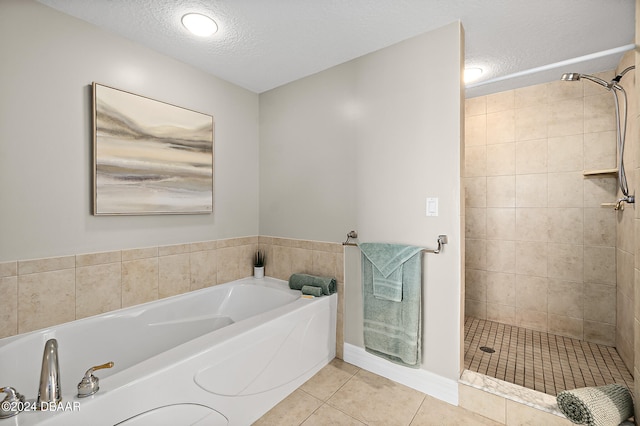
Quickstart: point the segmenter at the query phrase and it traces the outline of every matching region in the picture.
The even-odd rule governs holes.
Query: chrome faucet
[[[59,364],[58,361],[58,345],[56,339],[49,339],[45,344],[43,355],[37,402],[37,408],[40,409],[47,404],[60,402],[62,398],[61,390]]]

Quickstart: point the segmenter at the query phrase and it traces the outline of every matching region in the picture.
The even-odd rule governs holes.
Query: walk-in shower
[[[625,90],[619,83],[623,76],[628,72],[636,68],[633,66],[629,66],[616,76],[609,82],[597,77],[588,74],[572,73],[564,73],[561,78],[562,81],[579,81],[583,79],[590,81],[602,86],[613,94],[615,106],[616,120],[617,140],[618,162],[617,166],[618,184],[623,196],[616,203],[616,210],[620,209],[623,202],[630,203],[635,203],[634,195],[629,193],[629,189],[624,166],[624,154],[627,118],[627,96]],[[620,112],[620,100],[618,97],[618,92],[622,93],[622,99],[623,113]]]

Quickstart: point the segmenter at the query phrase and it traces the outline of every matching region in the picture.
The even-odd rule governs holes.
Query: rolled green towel
[[[634,414],[633,402],[630,391],[624,386],[617,384],[612,384],[598,387],[588,387],[571,390],[562,391],[557,396],[558,407],[567,418],[574,423],[595,426],[617,425],[623,422],[629,418]]]
[[[289,288],[296,290],[302,290],[302,286],[312,286],[321,288],[323,294],[328,295],[332,294],[336,292],[336,282],[335,278],[314,276],[307,274],[292,274],[289,279]]]
[[[307,295],[312,295],[316,297],[318,297],[322,296],[323,292],[322,288],[313,286],[306,285],[301,288],[301,290],[302,294]]]

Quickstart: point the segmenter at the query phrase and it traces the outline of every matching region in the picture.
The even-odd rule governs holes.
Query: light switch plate
[[[426,216],[438,216],[438,198],[432,197],[428,197],[426,200]]]

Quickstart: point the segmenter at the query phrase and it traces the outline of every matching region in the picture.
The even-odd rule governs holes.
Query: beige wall
[[[353,229],[359,231],[360,241],[383,241],[435,247],[438,234],[448,234],[450,243],[443,254],[427,258],[424,294],[424,369],[454,379],[459,376],[461,259],[460,226],[460,147],[461,93],[460,80],[462,40],[460,23],[453,24],[400,43],[260,95],[260,225],[261,233],[286,237],[319,239],[317,235],[328,235],[336,242],[344,240],[347,232]],[[349,247],[347,255],[345,290],[352,297],[345,300],[345,341],[360,346],[362,318],[358,258]],[[426,196],[440,197],[440,217],[425,217]]]
[[[258,95],[52,9],[32,0],[3,0],[0,4],[0,37],[3,41],[3,65],[0,72],[0,261],[6,261],[205,241],[258,234]],[[95,217],[90,214],[92,186],[91,181],[92,142],[90,85],[93,81],[212,115],[215,122],[215,176],[214,213],[205,215],[175,215],[130,217]]]
[[[599,204],[616,201],[616,177],[583,177],[583,170],[613,168],[616,161],[614,105],[612,95],[600,86],[587,82],[555,82],[548,83],[466,100],[466,295],[465,306],[467,315],[611,345],[615,344],[616,310],[616,212]],[[599,75],[608,81],[614,76],[613,71]]]

